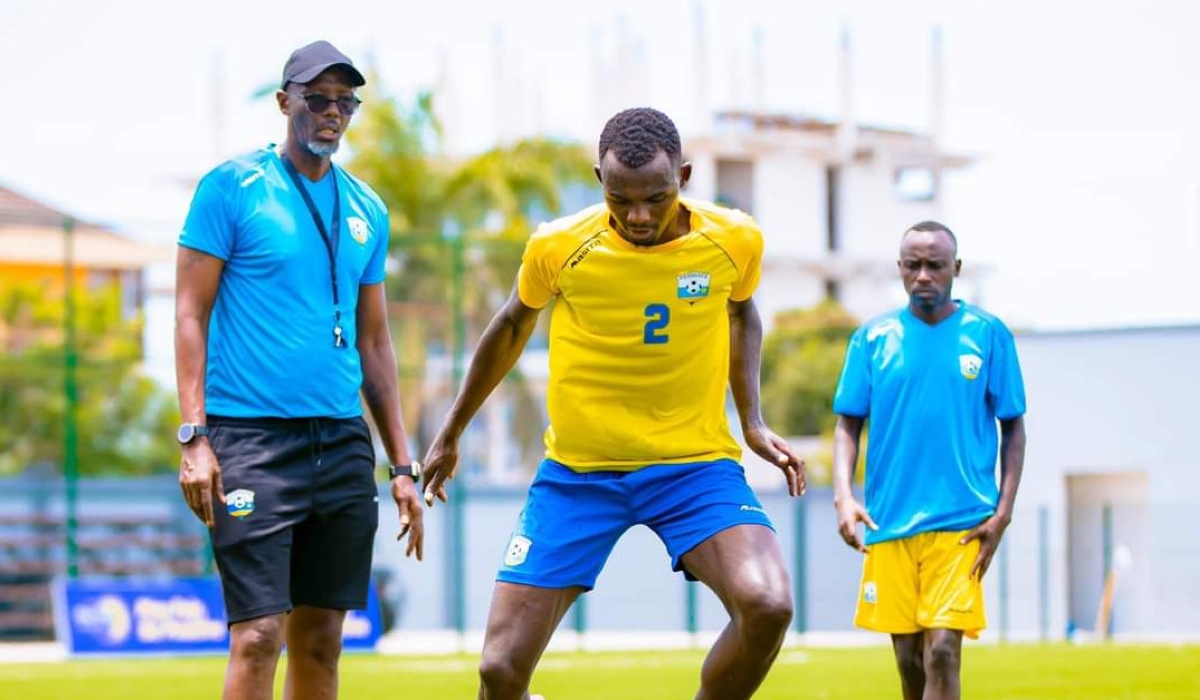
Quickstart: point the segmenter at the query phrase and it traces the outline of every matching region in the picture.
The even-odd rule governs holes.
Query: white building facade
[[[940,153],[933,138],[914,132],[858,126],[812,118],[749,112],[719,112],[711,132],[684,139],[685,157],[693,163],[693,175],[685,194],[726,204],[752,214],[765,232],[764,275],[756,298],[767,326],[778,311],[813,305],[828,297],[837,300],[862,320],[905,302],[896,266],[900,237],[908,227],[923,220],[942,220],[941,180],[944,172],[969,165],[969,159]],[[984,267],[966,265],[957,287],[960,296],[976,302],[981,295]]]

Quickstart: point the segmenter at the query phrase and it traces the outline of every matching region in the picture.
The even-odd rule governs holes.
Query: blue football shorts
[[[619,537],[632,526],[642,524],[654,531],[666,547],[673,569],[694,580],[683,568],[681,560],[685,554],[714,535],[733,526],[752,524],[775,528],[747,482],[743,466],[729,459],[695,463],[651,465],[632,472],[605,471],[577,472],[554,460],[542,460],[508,545],[497,581],[551,588],[582,587],[590,591]]]

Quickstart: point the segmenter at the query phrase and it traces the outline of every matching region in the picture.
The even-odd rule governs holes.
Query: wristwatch
[[[186,445],[190,443],[197,437],[206,437],[210,434],[207,426],[193,423],[185,423],[180,425],[177,434],[177,440],[182,445]]]
[[[409,477],[415,482],[419,482],[421,477],[422,469],[421,463],[415,460],[407,465],[389,465],[388,469],[389,479],[394,479],[401,476]]]

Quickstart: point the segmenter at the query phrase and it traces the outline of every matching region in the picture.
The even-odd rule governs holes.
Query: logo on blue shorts
[[[504,559],[504,565],[511,567],[518,566],[526,561],[527,556],[532,543],[530,539],[521,535],[514,535],[510,541],[509,546]]]

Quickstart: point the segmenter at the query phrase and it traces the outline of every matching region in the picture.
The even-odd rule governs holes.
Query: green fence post
[[[78,404],[76,328],[75,271],[74,220],[68,217],[63,220],[64,246],[64,283],[65,297],[64,320],[64,392],[65,396],[64,419],[63,470],[65,491],[66,543],[66,560],[68,577],[75,578],[78,574],[77,519],[78,463],[77,410]]]
[[[576,599],[573,605],[573,625],[575,632],[579,635],[580,643],[582,643],[582,635],[585,633],[587,625],[586,614],[586,593],[581,593]]]
[[[1009,631],[1009,563],[1007,542],[1002,540],[999,547],[999,570],[998,574],[999,598],[999,615],[1000,621],[999,640],[1002,644],[1008,641]]]
[[[1043,643],[1049,640],[1049,568],[1050,564],[1049,545],[1049,509],[1044,505],[1039,508],[1038,518],[1039,580],[1039,610],[1040,638]]]
[[[1105,584],[1102,590],[1102,599],[1113,571],[1113,512],[1111,503],[1105,503],[1102,509],[1103,580]],[[1110,606],[1107,622],[1104,630],[1096,630],[1104,635],[1105,640],[1111,640],[1114,628],[1114,617],[1112,613],[1112,606]]]
[[[802,634],[806,633],[808,628],[807,615],[807,511],[806,502],[803,497],[792,499],[794,504],[793,512],[794,564],[793,582],[794,594],[794,627],[796,632]]]
[[[462,482],[465,475],[461,474],[450,482],[451,512],[452,525],[449,539],[451,548],[451,575],[450,588],[453,598],[452,605],[454,626],[461,638],[466,633],[465,558],[465,512],[467,491]],[[456,227],[450,226],[447,231],[452,259],[452,283],[450,292],[453,321],[452,394],[458,393],[464,374],[464,368],[466,337],[463,284],[465,280],[465,259],[464,242]]]
[[[692,581],[685,579],[684,583],[685,589],[685,620],[686,628],[689,634],[694,636],[698,631],[698,611],[697,582]]]

